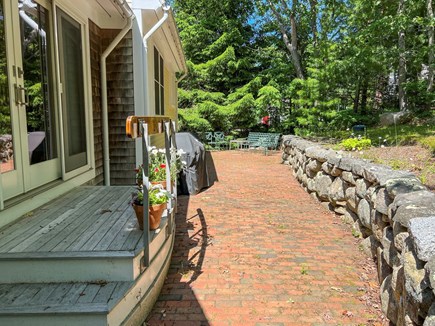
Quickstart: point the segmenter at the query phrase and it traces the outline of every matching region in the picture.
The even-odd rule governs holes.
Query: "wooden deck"
[[[143,265],[144,251],[143,231],[139,229],[130,201],[134,187],[98,187],[82,186],[29,213],[18,221],[0,230],[0,325],[39,325],[43,326],[58,325],[117,325],[143,317],[144,313],[151,308],[165,277],[169,264],[174,241],[174,210],[164,215],[159,229],[150,232],[149,255],[151,261],[149,266]]]
[[[9,283],[32,282],[92,282],[103,279],[107,281],[134,281],[143,269],[141,260],[144,252],[143,232],[139,229],[135,214],[130,204],[131,193],[136,189],[124,186],[114,187],[93,187],[83,186],[74,190],[29,213],[19,221],[0,230],[0,282]],[[168,236],[166,213],[162,219],[161,228],[150,232],[150,258],[157,254],[162,244]],[[16,270],[32,270],[32,273],[16,273]],[[52,270],[51,274],[46,273],[47,269]]]
[[[0,230],[0,254],[15,253],[96,252],[119,251],[137,251],[142,245],[140,241],[142,233],[138,228],[133,210],[129,204],[134,187],[80,187],[32,212],[16,223]]]

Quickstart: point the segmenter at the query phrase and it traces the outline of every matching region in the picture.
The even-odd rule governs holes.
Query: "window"
[[[62,102],[63,110],[63,125],[65,134],[64,138],[65,156],[65,171],[69,172],[87,164],[87,149],[86,130],[85,107],[84,80],[82,48],[82,34],[81,25],[65,13],[59,9],[59,44],[61,67],[61,78],[63,86]]]
[[[154,48],[154,75],[155,97],[155,115],[165,115],[164,104],[164,64],[163,59],[160,54],[156,48]]]

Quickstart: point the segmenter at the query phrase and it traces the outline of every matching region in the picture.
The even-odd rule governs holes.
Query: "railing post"
[[[144,247],[143,266],[148,267],[150,263],[150,255],[149,246],[150,242],[149,219],[149,156],[149,145],[148,127],[147,123],[141,121],[140,125],[142,138],[143,151],[142,162],[142,176],[143,182],[142,186],[143,198],[143,243]]]
[[[178,150],[178,148],[176,142],[176,136],[175,125],[175,121],[171,121],[170,124],[170,136],[171,146],[177,150]],[[177,180],[175,180],[175,185],[173,191],[174,196],[175,200],[174,205],[176,211],[177,205],[177,184]]]

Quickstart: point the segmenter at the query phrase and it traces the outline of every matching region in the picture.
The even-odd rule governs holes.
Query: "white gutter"
[[[144,94],[145,108],[145,112],[146,114],[150,114],[147,107],[148,101],[148,43],[147,45],[148,40],[156,30],[158,30],[168,18],[169,14],[170,7],[168,6],[162,6],[164,13],[162,17],[146,34],[143,38],[144,52]]]
[[[176,81],[177,84],[181,82],[188,74],[188,73],[187,69],[184,73],[183,71],[183,75],[179,77]]]
[[[110,186],[110,171],[109,138],[108,106],[107,91],[107,79],[106,60],[109,55],[132,27],[133,21],[135,17],[132,12],[129,8],[126,0],[116,0],[117,5],[119,6],[127,18],[127,22],[123,29],[118,34],[115,38],[106,49],[101,56],[100,61],[101,84],[102,100],[102,117],[103,139],[104,174],[104,182],[105,186]]]

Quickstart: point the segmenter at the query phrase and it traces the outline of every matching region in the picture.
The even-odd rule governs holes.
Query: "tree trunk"
[[[362,83],[361,96],[361,114],[363,114],[366,112],[367,106],[368,87],[368,79],[366,78],[364,78]]]
[[[283,10],[287,9],[290,13],[291,33],[291,39],[289,39],[282,16],[280,14],[272,3],[273,2],[269,1],[269,6],[272,12],[276,19],[286,47],[289,51],[292,59],[293,66],[294,66],[297,77],[301,79],[305,79],[304,75],[301,61],[301,57],[298,50],[298,45],[297,26],[295,16],[295,12],[297,1],[295,0],[293,2],[293,10],[286,8],[280,8]]]
[[[433,88],[434,80],[434,27],[432,23],[428,28],[428,45],[429,49],[428,56],[428,64],[429,68],[428,75],[428,85],[427,90],[428,92],[432,92],[434,87]],[[432,3],[432,0],[427,0],[427,15],[430,22],[432,22],[434,18]]]
[[[357,87],[355,91],[355,94],[353,106],[353,111],[356,115],[358,113],[359,107],[360,89],[360,85],[361,83],[359,79],[358,80]]]
[[[311,20],[311,28],[313,36],[313,44],[314,48],[317,48],[317,4],[317,0],[310,0]],[[427,0],[430,1],[432,0]]]
[[[399,107],[400,111],[406,111],[407,107],[405,90],[404,89],[404,85],[406,81],[406,55],[405,50],[406,52],[405,41],[405,31],[400,29],[398,37],[399,54],[398,81],[398,85]],[[405,0],[399,0],[398,16],[404,15]]]

